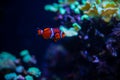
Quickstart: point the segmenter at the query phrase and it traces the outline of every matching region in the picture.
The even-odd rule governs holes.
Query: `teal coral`
[[[11,80],[15,78],[16,76],[17,78],[17,74],[15,73],[8,73],[10,74],[6,74],[5,77],[6,80]]]
[[[13,55],[7,52],[1,52],[0,55],[0,69],[12,69],[16,67],[14,62],[18,59]]]
[[[29,71],[29,72],[26,71],[24,67],[26,66],[22,65],[23,63],[21,63],[21,59],[20,58],[16,58],[15,56],[10,53],[6,52],[1,52],[0,55],[0,71],[5,70],[5,72],[3,72],[5,80],[26,80],[24,79],[29,80],[34,80],[34,79],[33,75],[34,76],[38,78],[41,74],[40,70],[39,69],[35,67],[31,67],[30,66],[30,69],[28,65]],[[28,50],[24,50],[20,52],[20,54],[24,63],[26,64],[26,63],[35,64],[36,64],[36,61],[34,56],[31,56]],[[29,75],[30,74],[32,75]]]
[[[27,50],[23,50],[20,52],[20,56],[22,56],[29,55],[29,51]]]
[[[20,54],[23,58],[23,62],[27,63],[31,62],[32,58],[32,57],[29,52],[28,50],[24,50],[20,52]]]
[[[27,72],[30,73],[30,74],[36,76],[34,77],[39,77],[41,74],[41,72],[38,68],[34,67],[30,67]]]
[[[24,68],[23,66],[17,66],[16,68],[16,72],[21,73],[23,72]]]
[[[24,79],[29,80],[34,80],[32,76],[28,75],[24,77],[26,78]]]
[[[0,55],[0,59],[7,60],[7,59],[11,59],[13,61],[17,60],[16,59],[16,57],[10,53],[6,52],[1,52]]]

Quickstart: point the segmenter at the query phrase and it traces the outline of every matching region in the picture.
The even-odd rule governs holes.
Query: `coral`
[[[2,72],[3,69],[5,71],[1,74],[3,74],[5,79],[8,80],[14,80],[12,79],[17,80],[25,80],[23,79],[30,80],[34,80],[36,76],[38,78],[41,74],[40,70],[36,67],[34,67],[28,66],[28,71],[26,71],[26,66],[22,65],[25,63],[26,64],[36,64],[35,61],[36,61],[34,57],[34,60],[33,58],[30,54],[28,50],[24,50],[20,52],[20,54],[23,58],[24,59],[19,59],[19,58],[16,57],[10,53],[6,52],[1,52],[0,55],[0,71]],[[22,60],[23,60],[23,64],[22,61]]]
[[[35,77],[39,77],[41,74],[40,70],[38,68],[34,67],[30,67],[27,72],[30,74],[34,75]]]
[[[58,28],[65,33],[65,38],[61,40],[61,45],[65,47],[66,48],[68,52],[64,55],[62,51],[60,54],[59,50],[56,50],[58,45],[50,45],[50,50],[47,50],[46,54],[48,55],[44,58],[47,58],[46,63],[44,66],[46,73],[44,72],[46,77],[46,74],[49,79],[56,79],[60,78],[62,80],[90,80],[88,79],[95,80],[112,80],[117,79],[118,75],[117,73],[118,68],[114,68],[120,65],[113,65],[118,61],[119,61],[120,46],[119,41],[120,43],[120,30],[119,26],[120,22],[120,16],[119,18],[120,12],[120,5],[119,0],[72,0],[72,2],[68,0],[59,0],[58,3],[54,3],[50,5],[50,4],[45,6],[45,10],[48,11],[54,12],[58,15],[54,18],[56,22],[56,23],[61,24],[56,27]],[[61,72],[62,73],[64,74],[62,76]]]

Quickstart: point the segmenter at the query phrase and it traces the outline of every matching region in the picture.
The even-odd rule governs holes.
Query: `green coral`
[[[9,59],[13,61],[17,60],[16,59],[16,57],[10,53],[6,52],[1,52],[0,55],[0,60],[3,60],[1,61]]]
[[[9,73],[7,74],[3,77],[7,80],[13,80],[16,76],[17,78],[17,74],[15,73]]]
[[[16,62],[14,61],[18,59],[13,55],[7,52],[1,52],[0,55],[0,70],[3,69],[12,69],[16,67],[14,62]]]
[[[30,74],[36,76],[34,77],[39,77],[41,74],[41,72],[38,68],[34,67],[30,67],[27,72],[30,73]]]
[[[29,55],[29,51],[27,50],[23,50],[20,52],[20,56],[22,56]]]
[[[28,75],[26,77],[25,75],[25,80],[34,80],[32,76]]]

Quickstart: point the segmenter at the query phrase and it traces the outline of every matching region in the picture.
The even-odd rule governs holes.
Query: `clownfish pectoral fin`
[[[42,35],[43,34],[43,30],[39,29],[37,31],[38,36]]]

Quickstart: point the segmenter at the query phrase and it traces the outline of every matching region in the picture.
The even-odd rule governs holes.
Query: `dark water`
[[[50,13],[44,10],[44,6],[49,3],[53,3],[53,1],[55,2],[55,0],[23,0],[1,0],[0,3],[0,46],[0,51],[7,51],[12,53],[15,54],[24,49],[26,49],[30,50],[30,52],[38,56],[38,59],[43,56],[41,55],[45,53],[45,49],[48,45],[50,41],[45,41],[41,38],[38,37],[36,33],[37,27],[43,28],[45,27],[49,27],[54,25],[56,24],[53,19],[52,21],[51,18],[52,18],[54,14],[52,13]],[[38,60],[40,61],[42,60]]]

